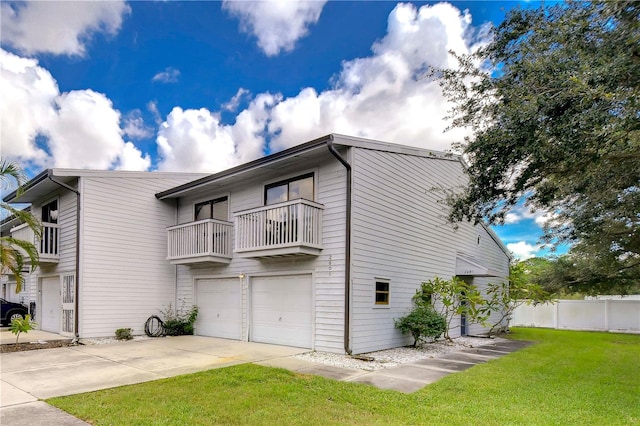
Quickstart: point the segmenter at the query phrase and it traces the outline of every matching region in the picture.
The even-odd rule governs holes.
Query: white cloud
[[[445,119],[449,106],[436,82],[422,78],[429,66],[454,66],[447,51],[454,50],[459,53],[469,52],[487,40],[480,37],[471,45],[469,41],[471,17],[448,4],[439,4],[417,8],[409,4],[400,4],[389,14],[387,35],[372,46],[372,56],[345,61],[341,70],[335,77],[333,87],[320,93],[312,88],[304,88],[295,96],[287,98],[267,93],[257,95],[249,107],[239,113],[233,125],[224,125],[219,122],[218,114],[207,110],[180,111],[181,120],[167,119],[158,139],[162,159],[161,167],[170,170],[200,170],[215,171],[261,156],[265,141],[270,140],[270,151],[278,151],[323,135],[334,132],[439,150],[449,149],[452,141],[460,141],[467,134],[463,129],[442,133],[448,124]],[[222,105],[223,109],[235,105],[235,99],[246,94],[240,89],[229,104]],[[205,145],[223,153],[211,159]],[[180,154],[181,150],[193,149],[202,155]],[[232,140],[236,151],[231,153]],[[231,141],[224,139],[233,134]]]
[[[143,139],[152,137],[154,133],[152,128],[146,125],[142,116],[142,112],[138,109],[136,109],[128,113],[124,118],[124,122],[125,124],[123,130],[126,135],[133,139]]]
[[[154,101],[149,101],[147,104],[147,108],[149,112],[153,115],[155,122],[159,125],[161,124],[163,120],[158,108],[157,104],[157,100],[152,100]]]
[[[297,96],[286,99],[274,108],[269,127],[270,132],[276,136],[270,146],[276,150],[286,148],[325,133],[334,132],[435,149],[448,149],[452,141],[461,140],[466,133],[459,129],[443,134],[447,124],[445,117],[449,107],[438,84],[422,77],[431,66],[448,66],[450,59],[448,51],[453,50],[462,53],[471,51],[474,47],[468,44],[465,38],[469,30],[470,17],[448,4],[438,4],[417,9],[411,4],[400,4],[389,14],[387,35],[372,47],[374,55],[345,62],[342,71],[337,75],[332,89],[319,93],[310,88],[303,89]]]
[[[250,93],[248,89],[240,88],[234,96],[230,100],[230,101],[222,105],[222,110],[232,111],[236,111],[242,99],[248,97]]]
[[[279,99],[269,94],[260,94],[249,106],[237,116],[235,125],[221,124],[219,115],[204,108],[184,110],[178,107],[174,108],[160,127],[157,138],[158,150],[161,159],[157,168],[162,171],[188,171],[213,173],[261,157],[263,153],[264,141],[263,135],[268,115],[268,108]]]
[[[47,152],[35,144],[36,136],[40,135],[56,117],[54,102],[59,93],[57,83],[48,71],[38,65],[37,60],[23,58],[0,49],[0,109],[0,139],[2,143],[2,157],[7,158],[12,158],[22,162],[33,162],[40,166],[47,161]]]
[[[115,168],[118,170],[126,170],[143,171],[148,170],[151,165],[151,159],[149,154],[144,154],[131,142],[126,142],[122,147],[120,156]]]
[[[24,54],[47,53],[73,55],[85,55],[86,43],[94,33],[101,32],[110,35],[115,35],[121,27],[124,15],[130,12],[130,7],[122,0],[117,1],[86,1],[78,2],[74,1],[62,2],[58,1],[4,2],[0,5],[1,25],[1,35],[3,42],[12,46]]]
[[[223,8],[240,19],[240,27],[242,31],[255,35],[258,40],[258,45],[268,57],[277,55],[282,51],[293,51],[296,41],[308,34],[308,26],[317,22],[319,18],[326,1],[322,0],[306,1],[275,0],[269,1],[237,1],[223,0]]]
[[[178,82],[178,78],[180,75],[180,71],[172,67],[168,67],[162,72],[160,72],[154,75],[152,79],[153,82],[170,83],[174,83]]]
[[[557,224],[558,216],[557,214],[544,209],[537,209],[533,210],[529,207],[523,204],[518,204],[511,209],[510,212],[505,215],[505,224],[513,224],[518,223],[524,220],[533,220],[538,226],[542,227],[548,223]]]
[[[23,58],[0,49],[0,89],[3,95],[0,99],[0,122],[3,158],[38,167],[64,167],[105,169],[115,167],[133,169],[147,169],[150,164],[149,158],[123,141],[120,112],[114,109],[110,100],[103,94],[88,90],[82,90],[60,93],[56,81],[47,70],[39,66],[36,60]],[[37,143],[38,135],[43,139]]]
[[[541,247],[537,245],[532,245],[524,241],[521,241],[516,243],[510,243],[506,245],[508,250],[514,255],[514,257],[522,261],[536,256],[539,251]]]
[[[516,213],[510,212],[505,215],[505,221],[504,219],[505,224],[514,224],[519,222],[522,220],[522,216]]]

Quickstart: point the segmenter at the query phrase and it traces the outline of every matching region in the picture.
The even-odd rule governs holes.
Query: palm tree
[[[16,293],[21,292],[24,281],[23,269],[25,264],[25,255],[29,258],[32,272],[38,264],[38,251],[33,242],[16,239],[9,236],[0,236],[0,253],[1,269],[2,273],[10,273],[14,275],[16,280]],[[0,179],[3,190],[12,188],[17,184],[17,193],[20,194],[23,190],[23,185],[27,180],[25,175],[21,168],[15,163],[2,160],[0,163]],[[12,216],[22,222],[27,224],[35,234],[36,239],[40,239],[42,231],[42,227],[38,220],[32,215],[30,211],[17,209],[1,200],[0,202],[0,209],[7,212]]]

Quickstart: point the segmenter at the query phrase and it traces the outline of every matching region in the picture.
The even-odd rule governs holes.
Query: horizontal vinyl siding
[[[314,335],[313,342],[315,350],[335,352],[343,352],[344,296],[344,269],[346,174],[343,166],[327,153],[315,163],[299,169],[288,168],[263,173],[259,179],[248,179],[241,184],[226,187],[212,191],[208,194],[181,198],[179,204],[178,224],[193,221],[194,203],[225,195],[229,195],[230,219],[234,212],[263,206],[264,185],[281,177],[305,173],[312,170],[316,172],[317,202],[324,205],[323,216],[323,250],[318,257],[307,256],[260,260],[244,258],[235,255],[229,265],[220,265],[210,264],[178,267],[178,298],[189,304],[193,304],[194,278],[199,276],[222,277],[238,276],[243,272],[247,277],[246,281],[251,285],[251,277],[266,274],[309,272],[313,273],[314,305]],[[249,319],[246,314],[250,309],[247,294],[248,288],[246,283],[243,292],[243,336],[246,335]]]
[[[174,177],[84,177],[82,188],[83,199],[82,214],[82,256],[80,313],[80,335],[84,338],[114,335],[116,328],[133,328],[133,334],[143,334],[146,319],[175,303],[175,268],[166,261],[167,249],[166,228],[175,223],[176,211],[174,203],[156,200],[154,193],[184,183],[191,178],[176,176]]]
[[[412,307],[411,298],[421,283],[437,276],[448,279],[454,275],[457,250],[478,256],[492,266],[508,273],[507,257],[480,226],[475,227],[468,223],[461,223],[456,229],[446,221],[447,209],[442,202],[445,194],[435,188],[454,188],[464,183],[461,163],[447,159],[437,159],[363,149],[354,149],[354,188],[352,261],[353,265],[352,312],[352,348],[355,354],[400,346],[412,343],[410,338],[399,333],[394,326],[394,319],[404,316]],[[374,304],[375,278],[390,279],[390,304],[383,307]],[[484,232],[482,248],[475,247],[478,232]]]
[[[48,195],[39,201],[32,204],[31,209],[35,217],[41,220],[41,209],[43,205],[57,198],[59,211],[58,221],[59,229],[59,262],[56,264],[42,264],[33,272],[28,275],[25,283],[25,287],[28,296],[26,302],[38,302],[38,282],[39,278],[59,275],[66,272],[75,272],[76,238],[76,212],[77,198],[76,194],[66,189],[60,188],[60,189]],[[73,182],[70,184],[73,188],[77,188],[77,182]]]

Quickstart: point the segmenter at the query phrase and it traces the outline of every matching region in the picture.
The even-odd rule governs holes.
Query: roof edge
[[[9,203],[14,200],[17,196],[19,192],[23,193],[27,191],[35,186],[44,180],[46,180],[49,174],[53,169],[46,169],[24,184],[22,187],[15,190],[9,194],[3,197],[3,201]]]
[[[330,140],[334,140],[334,134],[329,134],[302,144],[294,146],[285,150],[242,164],[182,185],[155,194],[156,198],[161,199],[171,198],[191,189],[204,185],[212,181],[256,168],[280,159],[313,149],[325,144]]]

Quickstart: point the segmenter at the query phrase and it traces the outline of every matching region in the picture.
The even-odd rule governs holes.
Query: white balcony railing
[[[167,228],[168,234],[168,260],[173,264],[183,264],[208,262],[229,263],[232,256],[232,239],[233,225],[229,222],[212,219],[207,219],[198,221],[174,226]]]
[[[27,241],[33,243],[38,251],[40,263],[57,263],[59,260],[60,234],[60,229],[58,224],[43,222],[42,225],[42,235],[39,241],[37,239],[32,229],[27,224],[23,224],[13,228],[10,231],[12,237],[21,240]],[[28,256],[25,261],[29,262]]]
[[[320,204],[300,199],[239,212],[234,215],[236,220],[236,243],[235,252],[247,257],[277,256],[295,254],[303,254],[318,255],[322,247],[322,211],[324,207]]]

